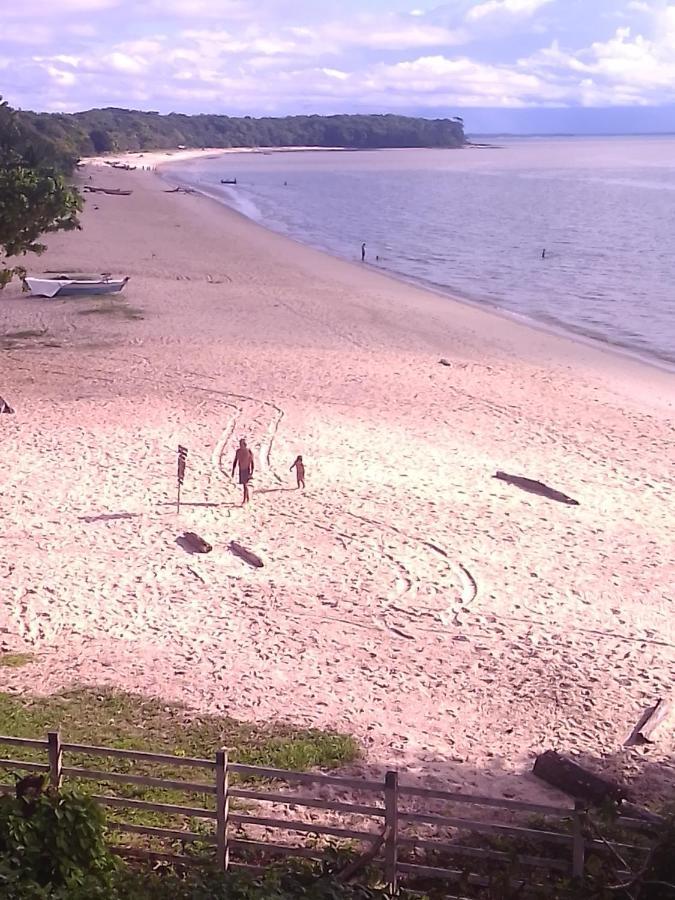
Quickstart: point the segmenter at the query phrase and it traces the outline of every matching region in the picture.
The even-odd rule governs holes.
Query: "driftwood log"
[[[128,196],[132,194],[132,190],[118,189],[111,189],[89,185],[83,185],[83,192],[99,193],[116,196]]]
[[[212,545],[194,532],[185,532],[182,537],[185,544],[194,552],[203,553],[207,553],[211,552],[213,548]]]
[[[608,801],[619,804],[628,798],[628,792],[625,787],[588,771],[576,763],[550,749],[536,758],[532,774],[574,798],[587,801],[594,805],[601,805]]]
[[[0,396],[0,414],[6,413],[7,414],[14,414],[14,409]]]
[[[539,481],[520,476],[512,475],[498,470],[494,478],[504,481],[509,484],[516,486],[529,493],[537,494],[564,504],[578,506],[579,502],[563,493]]]
[[[654,742],[653,734],[670,716],[673,711],[673,702],[672,698],[659,698],[653,707],[648,708],[640,718],[632,733],[626,742],[626,746],[631,746]]]
[[[231,541],[229,546],[232,553],[246,562],[253,567],[257,568],[261,568],[264,564],[261,558],[251,551],[241,545],[235,541]]]

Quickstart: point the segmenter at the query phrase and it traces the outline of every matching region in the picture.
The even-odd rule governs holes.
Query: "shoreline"
[[[364,267],[367,271],[399,284],[407,285],[426,294],[468,307],[478,312],[551,337],[586,347],[599,354],[607,354],[620,360],[625,360],[669,376],[675,376],[675,362],[643,354],[626,346],[609,342],[597,337],[513,312],[508,310],[411,277],[369,264],[365,267],[357,261],[338,254],[329,249],[295,237],[264,222],[252,218],[219,195],[208,191],[182,178],[179,173],[172,175],[170,171],[172,159],[159,163],[153,173],[163,181],[189,188],[194,195],[213,203],[250,223],[253,227],[262,229],[265,233],[272,234],[295,245],[326,256],[362,272]]]
[[[188,162],[193,160],[217,158],[224,155],[235,154],[267,154],[324,151],[329,152],[347,151],[347,148],[340,147],[286,146],[269,148],[250,147],[228,148],[208,148],[162,149],[142,151],[125,151],[119,154],[110,153],[105,155],[83,158],[80,162],[84,166],[104,167],[114,169],[113,163],[118,163],[120,169],[125,165],[134,164],[135,168],[141,170],[145,167],[154,172],[162,166],[178,162]]]
[[[1,419],[5,551],[0,576],[10,602],[0,607],[0,647],[36,658],[22,670],[0,670],[0,690],[51,693],[75,684],[115,687],[250,721],[283,721],[353,734],[363,749],[362,773],[399,766],[409,782],[543,802],[553,794],[530,775],[533,756],[551,747],[592,759],[601,770],[639,783],[640,796],[666,796],[672,776],[673,735],[644,750],[622,748],[642,709],[670,689],[675,643],[672,609],[671,509],[672,377],[643,364],[545,333],[310,249],[201,196],[165,193],[162,179],[106,168],[95,173],[102,186],[133,188],[131,196],[90,195],[79,232],[51,235],[46,256],[27,261],[36,269],[122,272],[132,278],[117,298],[39,300],[9,285],[0,306],[2,395],[17,412]],[[241,508],[241,490],[230,478],[232,455],[242,435],[257,454],[252,505]],[[494,478],[497,470],[533,479],[579,501],[574,507]],[[181,514],[175,512],[176,446],[189,447]],[[214,546],[205,556],[189,555],[178,539],[193,530]],[[228,550],[231,539],[258,554],[266,565],[251,570]],[[306,459],[307,491],[297,491],[289,466],[298,453]]]
[[[440,297],[455,303],[459,303],[550,335],[585,345],[598,351],[613,354],[647,366],[670,375],[675,375],[675,361],[653,354],[644,353],[627,345],[616,343],[571,327],[567,327],[514,312],[492,303],[467,296],[451,289],[380,267],[368,264],[370,269],[386,277]],[[249,216],[220,194],[212,193],[182,177],[180,171],[172,176],[170,170],[177,160],[162,160],[156,166],[155,173],[164,180],[171,178],[175,182],[201,196],[220,205],[269,232],[287,239],[300,246],[308,248],[351,265],[360,265],[357,261],[318,244],[290,234],[266,222]],[[196,161],[200,158],[214,158],[193,156],[179,161],[179,163]],[[326,148],[303,148],[319,151]]]

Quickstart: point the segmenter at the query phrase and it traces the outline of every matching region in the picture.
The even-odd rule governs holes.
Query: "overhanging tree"
[[[80,195],[53,166],[43,162],[39,140],[32,140],[15,113],[0,99],[0,290],[15,276],[25,274],[24,266],[8,266],[7,259],[31,252],[40,254],[47,248],[39,239],[43,234],[79,228],[78,214],[82,204]]]

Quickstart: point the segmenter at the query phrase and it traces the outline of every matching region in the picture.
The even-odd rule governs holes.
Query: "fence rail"
[[[115,853],[136,858],[162,860],[183,865],[214,862],[223,870],[245,867],[258,872],[267,856],[327,859],[325,848],[301,843],[310,835],[361,843],[377,852],[372,863],[381,866],[386,883],[394,890],[401,877],[439,878],[454,882],[467,875],[470,884],[483,884],[485,875],[468,872],[460,860],[480,860],[492,866],[517,864],[538,873],[555,872],[578,878],[584,875],[587,851],[601,852],[600,842],[583,834],[585,810],[579,802],[572,808],[545,805],[401,785],[397,771],[387,772],[383,781],[370,780],[229,763],[225,751],[218,751],[212,760],[62,742],[58,732],[48,732],[47,741],[0,736],[0,745],[43,753],[48,761],[0,759],[0,770],[44,773],[52,787],[59,789],[65,780],[97,782],[99,791],[91,796],[104,807],[133,814],[151,814],[183,820],[177,824],[109,820],[108,828],[117,838],[112,847]],[[213,781],[194,781],[88,768],[82,765],[64,765],[65,756],[109,758],[132,766],[140,764],[196,769],[212,773]],[[486,834],[524,839],[528,846],[513,853],[485,846],[470,846],[453,838]],[[186,805],[154,798],[161,791],[202,796],[204,805]],[[129,789],[148,788],[152,800],[103,793],[106,784]],[[163,842],[162,849],[119,844],[118,840],[125,834]],[[547,824],[535,827],[514,823],[513,818],[524,813],[541,818]],[[478,818],[454,814],[452,807],[483,809]],[[291,786],[315,787],[313,796],[293,793]],[[185,855],[185,845],[198,845],[204,856]],[[368,795],[368,802],[345,801],[344,794]],[[256,782],[243,787],[231,787],[231,779]],[[316,795],[338,790],[340,799]],[[183,852],[168,852],[167,845],[181,845]],[[0,793],[7,793],[11,786],[0,783]],[[507,821],[494,818],[499,810]]]

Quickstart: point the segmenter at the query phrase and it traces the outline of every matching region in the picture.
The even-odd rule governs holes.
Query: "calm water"
[[[343,153],[241,154],[184,164],[172,173],[275,230],[348,259],[359,259],[361,241],[367,241],[368,262],[394,274],[530,319],[627,348],[649,358],[675,367],[675,138],[612,138],[604,139],[510,139],[497,149],[372,151]],[[220,178],[237,178],[237,187],[220,186]]]

